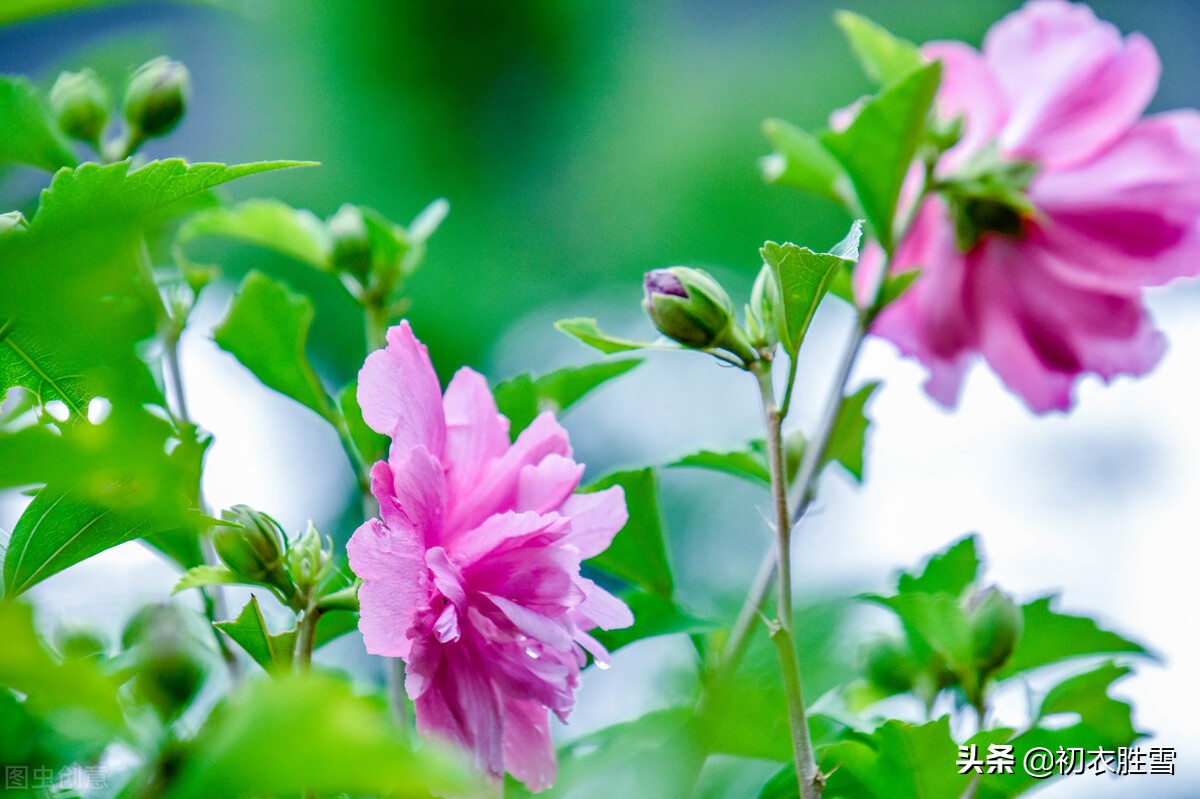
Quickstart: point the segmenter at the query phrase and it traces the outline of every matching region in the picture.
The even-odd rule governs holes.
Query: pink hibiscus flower
[[[1157,86],[1160,66],[1152,44],[1136,33],[1125,38],[1086,7],[1057,0],[1036,0],[992,26],[981,52],[959,42],[931,43],[922,52],[944,63],[944,79],[937,98],[939,115],[946,120],[962,115],[965,135],[939,163],[937,179],[950,182],[993,164],[993,176],[1026,161],[1034,173],[1022,190],[1028,205],[965,201],[946,189],[925,199],[895,256],[894,272],[920,268],[923,274],[910,291],[881,314],[873,330],[928,366],[927,390],[939,403],[955,405],[966,368],[978,353],[1035,412],[1070,408],[1075,382],[1090,372],[1108,381],[1119,374],[1143,375],[1158,362],[1166,345],[1142,306],[1143,288],[1200,271],[1200,115],[1188,110],[1141,117]],[[965,241],[955,223],[965,221],[973,234]],[[877,247],[868,260],[882,263]]]
[[[371,484],[383,518],[369,520],[357,530],[347,545],[352,570],[362,579],[360,628],[369,653],[404,659],[408,666],[406,689],[415,704],[418,727],[423,733],[452,740],[474,753],[481,768],[500,776],[507,770],[535,791],[552,785],[557,767],[549,730],[549,711],[564,721],[572,708],[586,649],[598,662],[608,663],[608,652],[586,631],[627,627],[634,620],[626,604],[579,574],[581,561],[604,551],[628,518],[622,489],[574,495],[584,468],[573,461],[567,435],[550,413],[543,413],[510,445],[508,420],[500,415],[484,378],[466,367],[457,373],[443,395],[425,347],[415,339],[406,321],[388,331],[386,348],[370,355],[360,373],[358,395],[366,424],[393,439],[388,461],[374,465]]]

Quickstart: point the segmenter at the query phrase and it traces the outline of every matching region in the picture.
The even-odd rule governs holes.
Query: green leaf
[[[782,120],[769,119],[763,122],[763,132],[774,149],[772,154],[762,159],[761,166],[764,178],[768,182],[793,187],[831,200],[843,206],[847,205],[846,196],[849,190],[848,179],[838,161],[829,153],[815,136]]]
[[[642,342],[618,338],[601,331],[595,318],[573,318],[556,321],[555,327],[564,333],[577,339],[583,343],[607,354],[637,350],[655,345],[651,342]]]
[[[358,629],[359,614],[355,612],[339,611],[324,612],[318,620],[317,626],[314,637],[314,649],[317,649],[345,635]]]
[[[898,583],[899,593],[943,593],[961,597],[964,590],[975,581],[980,565],[977,536],[969,535],[958,541],[944,551],[930,558],[921,575],[901,574]]]
[[[718,452],[703,450],[685,456],[669,464],[667,468],[688,467],[701,468],[733,475],[749,481],[757,485],[770,486],[770,473],[765,452],[765,442],[759,440],[751,443],[750,447],[744,450],[725,452]]]
[[[635,620],[633,626],[627,628],[607,631],[597,629],[591,633],[611,652],[638,640],[672,634],[710,632],[718,626],[714,621],[694,616],[676,602],[653,593],[635,589],[621,594],[621,598],[630,607]]]
[[[853,394],[844,398],[839,408],[838,414],[831,432],[825,456],[827,462],[835,461],[843,465],[857,481],[861,482],[863,478],[865,435],[870,422],[865,414],[864,409],[866,403],[880,384],[877,380],[867,384]]]
[[[621,359],[559,369],[537,378],[523,374],[498,384],[494,390],[498,410],[510,421],[510,435],[513,439],[532,422],[537,415],[546,411],[561,414],[599,386],[632,370],[642,363],[642,359]]]
[[[202,564],[189,569],[181,577],[172,590],[172,594],[185,590],[213,585],[234,584],[239,582],[239,577],[226,567],[222,565],[217,566]]]
[[[920,656],[930,649],[941,656],[949,667],[965,681],[973,680],[972,624],[957,596],[943,593],[925,593],[901,593],[893,597],[864,597],[892,609],[900,618],[915,652]]]
[[[760,250],[763,259],[770,267],[776,279],[782,305],[782,313],[776,314],[779,339],[788,353],[793,356],[798,352],[817,308],[827,291],[835,272],[847,264],[847,259],[825,253],[816,253],[809,249],[791,243],[779,244],[768,241]]]
[[[177,527],[181,519],[137,508],[131,510],[101,505],[81,499],[71,490],[49,486],[38,493],[19,519],[13,531],[4,560],[4,579],[6,596],[16,596],[49,577],[75,564],[120,544]]]
[[[844,168],[881,245],[890,253],[894,246],[894,216],[902,185],[925,134],[927,118],[941,78],[941,64],[934,62],[915,70],[866,102],[852,123],[843,131],[822,133],[821,142]]]
[[[307,297],[291,292],[285,285],[253,270],[244,279],[223,322],[214,331],[214,341],[223,349],[232,354],[265,385],[301,403],[328,420],[333,418],[331,402],[305,353],[306,342],[314,311],[312,303]]]
[[[245,681],[216,708],[192,741],[184,745],[174,777],[160,794],[165,799],[207,799],[214,796],[239,797],[314,794],[386,795],[400,797],[420,797],[430,795],[476,795],[478,790],[465,767],[431,744],[415,754],[404,741],[402,733],[390,722],[385,707],[353,695],[346,683],[314,672]]]
[[[344,387],[338,394],[338,406],[345,420],[355,446],[367,464],[372,464],[386,456],[389,439],[371,429],[365,422],[357,397],[357,381],[353,381]]]
[[[1062,614],[1052,610],[1050,606],[1055,597],[1051,596],[1038,599],[1022,607],[1023,630],[1012,656],[996,676],[1002,679],[1066,660],[1090,655],[1124,653],[1149,656],[1147,650],[1140,645],[1120,635],[1100,628],[1093,619]]]
[[[664,527],[658,501],[657,477],[651,468],[613,473],[588,486],[584,491],[593,492],[616,486],[623,488],[630,518],[607,550],[586,562],[591,566],[665,599],[670,599],[673,589],[673,580],[668,558]]]
[[[269,670],[278,665],[290,663],[293,657],[296,635],[296,629],[277,634],[270,634],[255,595],[251,595],[250,599],[234,621],[214,622],[214,626],[225,633],[240,646],[262,667]]]
[[[848,40],[855,55],[869,79],[879,85],[893,83],[924,64],[926,60],[915,45],[908,41],[897,37],[867,18],[849,11],[837,11],[834,16],[836,22]]]
[[[281,201],[270,199],[253,199],[228,207],[219,207],[202,211],[191,216],[178,232],[177,243],[181,246],[204,237],[228,238],[270,249],[324,271],[328,271],[331,246],[329,234],[323,222],[309,211],[294,209]]]
[[[0,163],[18,163],[36,167],[52,172],[62,167],[74,167],[78,162],[70,148],[51,121],[49,111],[32,87],[24,79],[0,77]],[[6,12],[0,9],[0,23]]]
[[[60,720],[75,728],[90,727],[110,737],[124,729],[124,718],[118,701],[117,682],[99,670],[94,662],[89,660],[59,660],[47,651],[36,632],[31,608],[27,604],[10,601],[0,601],[0,683],[25,695],[30,708],[40,717]]]
[[[921,273],[919,269],[914,269],[886,276],[879,296],[878,309],[882,310],[903,295],[915,282],[919,278]]]
[[[869,735],[851,734],[848,740],[825,747],[820,756],[820,767],[829,777],[825,793],[831,799],[925,799],[963,796],[972,776],[958,774],[954,763],[958,756],[958,745],[951,736],[948,716],[919,726],[894,720],[888,721]],[[777,798],[796,794],[764,792],[761,796]]]

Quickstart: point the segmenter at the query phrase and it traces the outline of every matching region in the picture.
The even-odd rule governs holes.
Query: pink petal
[[[374,430],[393,439],[393,447],[402,452],[417,446],[423,446],[434,456],[441,454],[445,437],[445,419],[439,382],[431,364],[426,347],[415,338],[406,320],[387,331],[387,348],[369,354],[359,375],[358,398],[366,423]]]
[[[539,464],[523,466],[519,474],[517,494],[515,505],[517,510],[544,513],[557,510],[578,486],[584,471],[584,466],[576,463],[570,459],[556,454],[547,455]]]
[[[616,534],[623,528],[628,520],[628,512],[623,488],[618,485],[600,491],[573,495],[564,502],[562,512],[571,519],[571,532],[564,538],[563,543],[575,547],[583,560],[594,557],[608,548]]]
[[[508,420],[499,414],[493,397],[485,379],[475,371],[464,367],[457,372],[445,391],[444,402],[446,428],[445,461],[447,466],[448,502],[452,505],[470,494],[476,487],[487,465],[504,454],[509,447]]]
[[[610,666],[612,662],[611,653],[596,638],[581,630],[577,630],[575,634],[575,641],[589,653],[590,653],[595,661],[605,667]]]
[[[460,608],[465,608],[467,603],[466,580],[458,567],[449,557],[445,550],[440,547],[435,547],[428,550],[425,555],[425,563],[432,574],[435,587],[445,598]]]
[[[931,42],[921,47],[924,56],[943,62],[943,78],[937,94],[938,117],[947,122],[961,115],[964,124],[962,140],[947,153],[939,164],[939,171],[952,172],[966,159],[983,149],[994,140],[1008,118],[1008,101],[991,68],[980,53],[962,42]]]
[[[1083,161],[1122,135],[1142,113],[1156,90],[1161,66],[1151,43],[1136,33],[1123,40],[1115,26],[1098,20],[1087,6],[1055,0],[1034,0],[994,25],[985,39],[984,53],[1011,102],[1011,115],[1002,138],[1002,148],[1011,155],[1055,166]]]
[[[461,535],[453,542],[452,549],[455,560],[466,568],[500,552],[508,551],[535,539],[544,546],[561,540],[567,534],[568,520],[556,514],[543,515],[531,512],[516,513],[511,511],[491,516],[475,529]]]
[[[401,457],[393,459],[393,465],[378,462],[372,469],[372,492],[380,506],[382,516],[390,527],[413,528],[427,545],[437,544],[440,538],[444,491],[442,467],[423,446],[416,446]]]
[[[576,577],[576,583],[583,591],[586,599],[570,611],[572,616],[581,629],[588,630],[597,627],[606,630],[627,628],[634,623],[634,617],[627,604],[588,578]]]
[[[359,590],[360,614],[359,625],[367,651],[377,655],[408,658],[412,643],[407,633],[414,624],[417,613],[426,601],[428,591],[423,546],[413,535],[390,530],[378,520],[372,519],[362,525],[346,544],[351,570],[364,581]]]
[[[556,762],[554,748],[550,737],[548,712],[545,708],[535,703],[510,698],[505,700],[504,709],[503,751],[506,766],[511,774],[526,785],[531,791],[539,792],[553,785],[556,775]]]
[[[436,672],[425,678],[426,688],[415,700],[417,725],[422,734],[450,740],[473,752],[480,767],[499,777],[504,771],[502,700],[488,676],[487,657],[465,642],[439,646],[441,658]]]
[[[560,620],[544,615],[506,597],[489,593],[483,593],[496,607],[506,617],[524,634],[547,646],[563,651],[569,651],[573,640],[571,634]]]

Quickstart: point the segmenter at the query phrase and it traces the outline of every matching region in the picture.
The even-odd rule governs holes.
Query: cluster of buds
[[[268,515],[244,505],[237,505],[221,513],[225,523],[214,532],[213,542],[217,555],[239,582],[270,587],[284,603],[296,609],[304,607],[333,571],[334,547],[331,539],[322,536],[310,522],[305,534],[290,543],[278,522]]]
[[[746,367],[761,357],[757,344],[735,319],[734,305],[728,294],[716,279],[704,270],[680,266],[652,270],[645,275],[643,307],[659,332],[683,346],[696,349],[729,353]]]
[[[109,123],[112,102],[109,90],[91,69],[61,73],[49,93],[51,109],[60,130],[69,137],[86,143],[109,160],[120,160],[132,154],[148,139],[164,136],[176,127],[184,115],[190,91],[190,76],[184,64],[160,56],[147,62],[134,71],[127,82],[122,101],[126,129],[123,135],[108,143],[103,142],[103,134]]]

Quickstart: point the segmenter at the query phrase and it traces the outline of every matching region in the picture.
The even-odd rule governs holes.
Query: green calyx
[[[243,505],[237,505],[222,514],[223,519],[230,524],[218,528],[214,534],[213,541],[218,557],[236,575],[247,582],[264,584],[290,591],[290,584],[284,571],[286,540],[279,524],[270,516]]]
[[[1034,163],[1004,160],[993,147],[979,154],[953,176],[935,183],[936,190],[946,200],[954,227],[956,245],[960,252],[970,252],[987,235],[994,234],[1016,239],[1023,238],[1028,221],[1036,215],[1036,209],[1025,192],[1038,171]]]
[[[740,327],[735,323],[733,301],[716,279],[704,270],[680,266],[650,271],[645,277],[643,307],[655,326],[662,334],[687,347],[699,349],[722,349],[734,354],[746,363],[756,360],[757,356]]]

